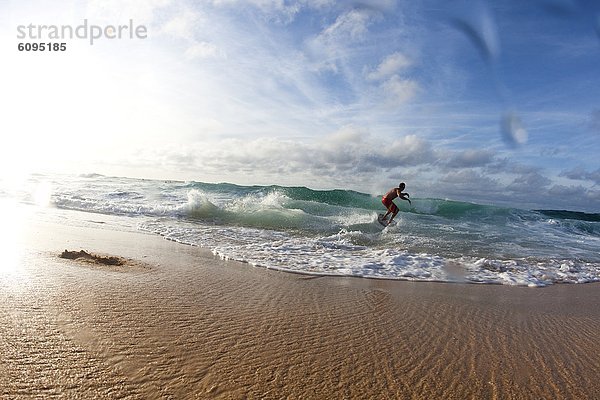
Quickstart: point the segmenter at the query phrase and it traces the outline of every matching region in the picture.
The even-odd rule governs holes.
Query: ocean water
[[[253,266],[314,275],[334,275],[406,280],[540,286],[558,283],[580,283],[600,281],[600,215],[567,211],[515,209],[440,199],[414,197],[411,205],[401,201],[396,226],[384,228],[376,222],[377,214],[384,211],[379,197],[348,190],[318,191],[303,187],[257,186],[118,178],[92,174],[80,176],[55,176],[33,175],[25,184],[18,187],[0,186],[0,198],[14,197],[18,202],[40,204],[61,209],[106,214],[133,220],[137,229],[155,234],[180,243],[207,248],[221,258],[241,261]]]

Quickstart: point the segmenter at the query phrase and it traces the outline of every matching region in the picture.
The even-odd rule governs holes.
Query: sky
[[[141,178],[303,186],[319,189],[341,188],[379,195],[403,180],[413,198],[433,197],[528,208],[549,208],[600,212],[600,2],[571,0],[493,1],[313,0],[134,0],[76,0],[58,1],[0,0],[0,101],[2,144],[0,164],[4,177],[15,180],[29,173],[93,173]],[[19,27],[58,26],[79,27],[85,23],[101,27],[127,25],[144,26],[146,37],[97,38],[91,45],[89,37],[50,38],[47,27],[41,37],[19,37]],[[18,51],[18,44],[23,43],[66,42],[66,51]]]

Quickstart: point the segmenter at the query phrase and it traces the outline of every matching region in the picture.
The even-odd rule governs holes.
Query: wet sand
[[[351,278],[313,277],[266,270],[235,262],[221,261],[205,250],[170,242],[149,234],[108,229],[102,222],[84,224],[46,222],[30,217],[14,243],[6,243],[0,269],[0,398],[199,398],[322,399],[326,398],[435,399],[600,399],[600,284],[558,285],[540,289],[500,286],[404,282]],[[127,262],[119,267],[59,258],[65,249],[119,257]]]

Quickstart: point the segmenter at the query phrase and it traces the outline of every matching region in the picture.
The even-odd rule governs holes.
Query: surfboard
[[[384,215],[385,214],[378,214],[378,216],[377,220],[379,223],[381,225],[385,227],[389,226],[393,226],[397,223],[394,221],[392,221],[391,224],[388,225],[388,221],[383,219]]]

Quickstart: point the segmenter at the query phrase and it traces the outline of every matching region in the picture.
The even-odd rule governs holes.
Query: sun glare
[[[50,183],[46,181],[38,183],[33,193],[33,199],[35,204],[41,207],[47,207],[50,203],[52,191],[52,187]]]

